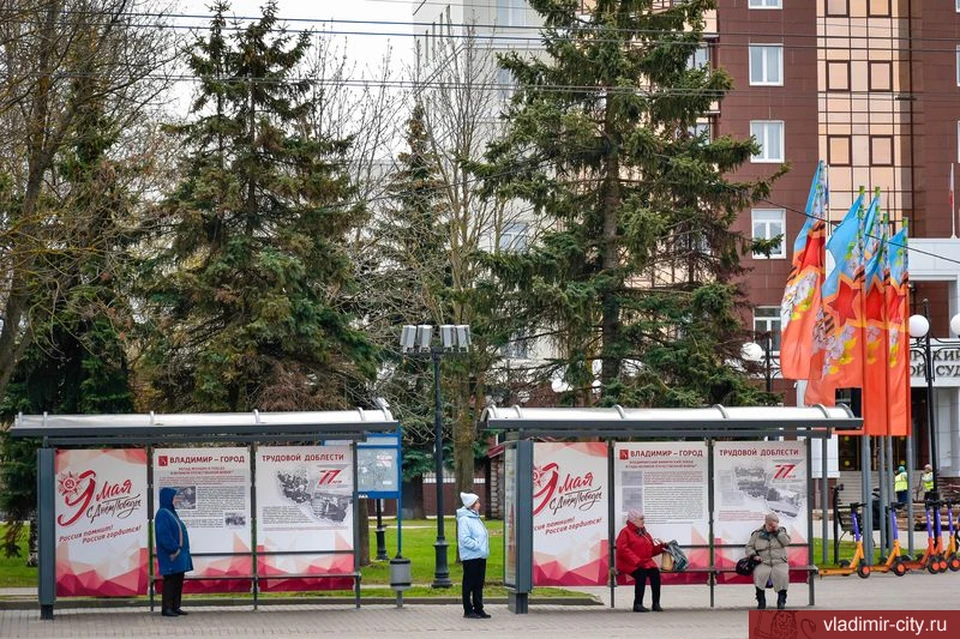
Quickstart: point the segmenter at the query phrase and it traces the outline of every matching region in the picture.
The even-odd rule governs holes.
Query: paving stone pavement
[[[464,620],[458,605],[430,605],[406,604],[402,609],[383,605],[367,605],[359,609],[342,605],[264,606],[255,612],[251,607],[187,607],[191,615],[179,618],[164,618],[145,609],[56,609],[54,621],[40,621],[38,610],[0,610],[0,636],[4,638],[178,637],[300,637],[328,634],[346,637],[416,637],[469,632],[485,638],[518,637],[538,633],[540,639],[551,637],[612,637],[640,632],[661,639],[746,639],[753,592],[750,586],[730,585],[716,587],[716,608],[709,608],[709,589],[699,586],[674,586],[663,589],[664,613],[635,614],[631,610],[631,588],[618,588],[615,607],[532,605],[528,615],[513,615],[502,605],[488,606],[492,620]],[[831,577],[816,581],[816,609],[839,610],[956,610],[960,605],[960,572],[935,575],[914,572],[901,578],[877,573],[865,581],[855,577]],[[802,607],[807,605],[807,586],[795,583],[790,590],[788,607]],[[609,603],[607,589],[586,589]]]

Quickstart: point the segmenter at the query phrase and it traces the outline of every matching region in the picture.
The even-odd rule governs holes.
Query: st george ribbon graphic
[[[146,454],[143,449],[113,449],[109,450],[58,450],[56,454],[56,594],[60,597],[80,596],[125,597],[145,594],[147,587],[147,487]]]
[[[533,549],[534,553],[533,580],[535,586],[606,585],[609,567],[607,529],[607,503],[609,487],[607,483],[607,444],[600,442],[568,443],[543,442],[534,444]]]

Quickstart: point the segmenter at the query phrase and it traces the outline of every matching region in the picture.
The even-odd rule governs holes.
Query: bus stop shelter
[[[707,408],[559,408],[487,407],[481,418],[488,430],[505,432],[504,456],[505,578],[511,612],[526,613],[528,596],[534,585],[609,585],[613,603],[616,583],[614,539],[626,510],[643,506],[650,527],[652,504],[663,514],[677,507],[685,512],[667,517],[692,520],[681,531],[692,559],[689,571],[665,576],[675,583],[705,583],[710,585],[710,605],[714,605],[714,587],[719,583],[738,583],[732,565],[743,552],[744,538],[733,539],[725,520],[737,517],[737,509],[718,502],[717,495],[738,499],[740,486],[745,486],[744,503],[760,503],[764,509],[790,513],[794,521],[803,523],[794,530],[806,540],[792,551],[796,571],[808,584],[810,605],[815,604],[812,509],[814,485],[810,465],[813,440],[822,441],[823,482],[826,486],[826,440],[835,432],[858,430],[863,422],[846,407],[725,407],[717,405]],[[668,530],[676,523],[663,519],[662,526]],[[598,556],[602,547],[608,556]]]
[[[243,563],[247,568],[232,577],[227,569],[220,576],[208,575],[202,580],[235,580],[251,584],[255,605],[259,583],[330,577],[351,581],[359,608],[359,532],[357,512],[357,444],[372,434],[397,433],[398,423],[386,409],[369,410],[359,409],[342,411],[175,414],[57,415],[18,415],[10,432],[13,437],[38,438],[38,517],[39,601],[42,619],[52,619],[57,594],[58,544],[68,544],[72,536],[64,533],[63,501],[71,506],[79,503],[87,512],[77,511],[75,518],[98,515],[128,517],[134,510],[152,519],[155,474],[181,461],[208,463],[207,478],[232,474],[240,479],[216,489],[245,507],[219,514],[224,531],[234,538],[238,529],[246,535],[248,551],[196,552],[195,558]],[[344,523],[350,515],[353,530],[346,526],[335,548],[307,551],[295,549],[265,553],[287,559],[291,565],[310,566],[307,556],[333,555],[340,566],[352,564],[352,569],[340,570],[335,575],[282,573],[258,574],[259,566],[269,563],[257,538],[258,492],[254,490],[258,455],[261,450],[280,451],[267,457],[258,456],[261,462],[290,462],[287,467],[277,465],[271,483],[287,483],[279,489],[291,503],[273,508],[296,514],[297,507],[307,515],[315,512]],[[109,454],[107,461],[119,467],[133,459],[139,496],[134,502],[130,480],[94,483],[95,471],[58,473],[57,454],[84,449]],[[153,591],[153,542],[146,520],[136,530],[137,539],[147,538],[148,549],[141,550],[140,561],[148,558],[151,598]],[[73,536],[91,542],[135,529],[118,525],[113,529],[104,527]],[[153,457],[159,448],[184,454],[162,456],[156,465]],[[314,461],[335,459],[339,462],[305,470]],[[92,570],[88,565],[75,581],[89,580]],[[327,454],[328,447],[338,448],[337,454]],[[102,475],[110,466],[100,464]],[[244,448],[212,448],[218,445]]]

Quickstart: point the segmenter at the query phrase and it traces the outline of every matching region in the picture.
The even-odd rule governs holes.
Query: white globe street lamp
[[[755,342],[748,342],[743,345],[741,351],[741,355],[744,360],[751,362],[758,362],[762,361],[764,354],[763,348]]]

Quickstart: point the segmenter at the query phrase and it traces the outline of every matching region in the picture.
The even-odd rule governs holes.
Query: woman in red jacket
[[[666,544],[661,540],[652,538],[644,526],[644,516],[640,511],[632,510],[628,513],[627,524],[618,535],[616,542],[616,564],[619,572],[629,574],[635,579],[635,593],[633,607],[633,612],[648,612],[643,603],[646,582],[649,577],[652,593],[652,610],[658,612],[662,611],[660,604],[661,581],[659,568],[652,558],[662,553]]]

